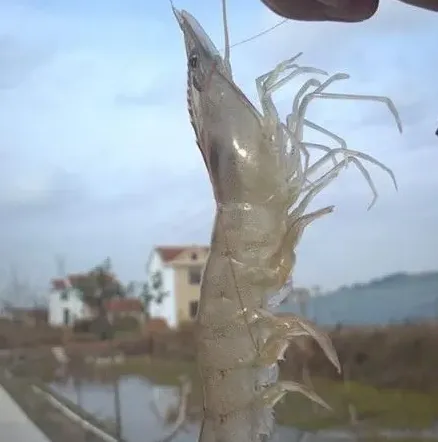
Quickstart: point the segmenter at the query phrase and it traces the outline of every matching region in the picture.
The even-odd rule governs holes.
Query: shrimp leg
[[[339,94],[320,92],[320,89],[308,94],[303,98],[301,103],[297,112],[298,117],[297,120],[297,130],[299,134],[303,132],[302,131],[304,120],[304,115],[307,107],[311,100],[316,98],[325,99],[339,99],[343,100],[347,99],[354,100],[380,102],[386,104],[394,118],[398,129],[401,134],[402,130],[402,124],[397,110],[393,102],[389,98],[381,96],[369,95],[347,94]],[[336,74],[326,82],[342,79],[346,78],[344,74]]]
[[[282,62],[272,71],[257,78],[256,83],[259,97],[265,116],[274,117],[278,120],[278,114],[272,99],[272,94],[296,76],[301,74],[312,73],[328,75],[326,71],[310,67],[300,67],[295,64],[289,64]],[[293,147],[297,145],[305,157],[305,162],[304,171],[306,172],[309,166],[309,155],[308,148],[324,149],[327,153],[331,149],[327,146],[319,144],[302,142],[300,136],[296,136],[295,129],[296,112],[293,111],[287,118],[287,123],[284,128]],[[328,86],[334,81],[341,78],[338,76],[333,76],[329,80],[321,84],[317,79],[310,79],[301,87],[294,100],[293,109],[298,109],[300,99],[310,86],[318,86],[317,91],[322,90]],[[325,133],[336,139],[341,145],[341,147],[346,147],[345,141],[323,129]],[[283,72],[293,67],[295,70],[283,78],[279,78]],[[291,169],[296,170],[296,155],[293,155]],[[335,167],[337,163],[334,155],[332,159]],[[296,56],[287,62],[293,61],[299,56]],[[292,155],[296,150],[292,149]]]

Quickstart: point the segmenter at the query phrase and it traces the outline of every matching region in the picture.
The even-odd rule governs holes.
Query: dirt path
[[[5,390],[1,385],[0,388],[0,430],[2,442],[15,442],[19,441],[34,442],[49,442],[46,436],[35,425]]]

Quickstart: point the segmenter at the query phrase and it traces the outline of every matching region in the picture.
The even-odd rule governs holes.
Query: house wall
[[[204,268],[208,254],[208,251],[204,249],[190,248],[181,253],[171,264],[174,268],[175,282],[175,292],[177,319],[178,324],[182,322],[194,320],[194,318],[191,314],[190,304],[193,302],[199,302],[200,294],[200,283],[192,284],[190,281],[190,269],[201,269],[201,275]]]
[[[163,281],[163,290],[169,293],[164,297],[163,302],[159,304],[152,302],[150,306],[150,316],[153,318],[164,318],[166,321],[169,327],[176,327],[177,325],[176,307],[175,302],[174,271],[172,267],[163,265],[161,258],[157,252],[153,251],[149,261],[148,270],[148,282],[153,295],[155,295],[152,288],[152,275],[157,271],[161,273]]]
[[[72,326],[76,320],[83,319],[89,316],[89,313],[87,308],[82,301],[80,297],[80,293],[75,289],[72,288],[67,290],[67,299],[62,299],[62,291],[53,290],[49,295],[48,318],[49,324],[53,326]],[[64,324],[64,319],[65,311],[68,311],[69,320],[68,324]]]

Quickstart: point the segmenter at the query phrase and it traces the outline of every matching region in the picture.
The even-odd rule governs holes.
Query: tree
[[[122,297],[126,296],[127,291],[115,276],[111,270],[111,262],[110,258],[106,258],[103,263],[97,266],[85,274],[78,275],[74,275],[70,278],[73,287],[77,289],[81,293],[83,301],[89,306],[97,312],[96,325],[101,339],[108,339],[111,331],[111,326],[107,316],[107,302],[111,299],[117,297]]]
[[[152,275],[151,279],[151,283],[147,282],[132,282],[128,285],[130,292],[135,293],[138,286],[139,288],[139,292],[138,297],[142,300],[143,304],[144,311],[149,317],[151,303],[154,302],[159,305],[162,303],[166,296],[168,296],[169,292],[165,291],[161,272],[157,271]]]
[[[151,278],[152,280],[152,284],[153,294],[152,294],[154,301],[158,304],[162,304],[162,303],[164,299],[168,294],[168,292],[164,291],[163,280],[161,272],[157,271],[153,273]]]
[[[146,281],[142,286],[140,294],[140,297],[143,302],[145,314],[146,313],[149,317],[150,313],[150,305],[154,300],[155,299],[151,292],[149,285]]]

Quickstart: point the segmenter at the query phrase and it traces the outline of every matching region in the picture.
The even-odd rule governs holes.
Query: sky
[[[182,36],[168,3],[136,0],[75,0],[0,0],[0,287],[9,284],[12,271],[33,288],[45,291],[57,271],[55,256],[63,256],[66,272],[84,272],[110,255],[114,268],[123,281],[144,280],[147,257],[154,245],[208,244],[215,210],[210,183],[195,142],[186,107],[186,59]],[[374,209],[366,211],[372,195],[359,172],[351,166],[315,201],[312,209],[334,203],[337,211],[308,228],[298,249],[298,261],[294,277],[298,284],[331,288],[398,271],[417,271],[438,269],[438,174],[438,138],[434,135],[438,124],[438,83],[435,78],[438,66],[438,15],[394,1],[383,1],[377,16],[360,24],[308,23],[288,22],[270,33],[232,50],[235,81],[254,103],[258,103],[254,79],[272,68],[279,62],[303,51],[300,63],[333,72],[347,72],[352,78],[331,86],[331,91],[389,96],[398,107],[405,129],[400,136],[389,112],[381,103],[316,100],[309,107],[309,118],[342,136],[351,148],[371,154],[394,170],[400,188],[396,193],[388,176],[376,167],[369,166],[380,195]],[[238,42],[282,20],[257,0],[228,1],[231,42]],[[223,43],[220,1],[175,0],[175,7],[188,10],[200,21],[220,49]],[[298,88],[306,81],[302,78],[278,93],[277,100],[280,111],[287,111]]]

